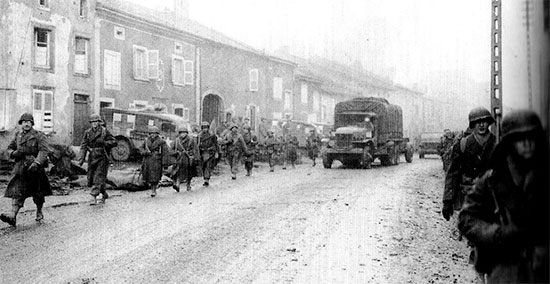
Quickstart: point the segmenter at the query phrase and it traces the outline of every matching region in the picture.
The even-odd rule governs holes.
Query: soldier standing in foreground
[[[198,159],[198,148],[194,139],[190,137],[188,129],[184,126],[179,126],[178,131],[179,135],[174,142],[172,148],[177,156],[175,164],[173,166],[173,173],[172,178],[174,182],[173,188],[178,192],[180,191],[180,186],[182,182],[186,182],[186,187],[187,191],[191,191],[191,183],[192,179],[196,174],[196,165],[195,160]]]
[[[496,142],[496,138],[489,130],[489,125],[495,122],[490,112],[482,106],[471,110],[469,114],[469,127],[473,129],[473,133],[469,136],[465,137],[453,146],[451,155],[451,159],[445,179],[445,187],[443,197],[443,202],[442,215],[448,221],[453,214],[453,211],[461,209],[465,193],[471,189],[475,178],[484,173],[487,169],[490,155],[494,148]]]
[[[143,155],[142,169],[142,179],[151,189],[151,197],[156,197],[157,189],[158,184],[161,179],[163,170],[163,156],[168,154],[168,147],[165,141],[159,136],[160,132],[159,128],[155,126],[149,126],[149,135],[139,149],[141,154]]]
[[[21,125],[21,130],[16,132],[14,138],[7,147],[9,157],[15,160],[14,170],[13,168],[14,176],[9,182],[4,197],[12,198],[12,213],[2,213],[0,216],[1,221],[5,222],[14,227],[16,226],[16,218],[20,208],[24,206],[25,199],[32,196],[37,208],[35,221],[40,221],[44,218],[42,210],[45,200],[45,196],[53,195],[44,168],[46,167],[49,148],[45,135],[41,132],[34,129],[34,119],[31,113],[23,113],[20,118],[18,124]]]
[[[258,144],[258,140],[256,135],[254,135],[251,131],[251,127],[249,126],[244,126],[244,129],[243,138],[247,147],[248,151],[247,155],[245,155],[244,162],[247,172],[246,176],[250,176],[252,174],[253,164],[255,156],[254,154],[255,152],[256,145]]]
[[[489,164],[490,169],[478,180],[472,190],[467,193],[464,205],[459,215],[459,229],[475,247],[474,253],[475,257],[474,266],[478,272],[487,274],[487,283],[549,283],[549,216],[548,149],[541,123],[535,112],[523,110],[510,113],[502,119],[502,140],[496,147]]]
[[[275,157],[279,146],[279,142],[274,135],[274,131],[270,130],[267,133],[267,137],[264,143],[266,151],[267,151],[268,158],[268,162],[270,167],[270,172],[274,172],[274,168],[276,161]]]
[[[311,129],[313,130],[310,130],[311,135],[307,138],[306,142],[306,146],[308,151],[308,155],[309,157],[313,162],[312,166],[314,167],[316,164],[316,158],[318,157],[319,153],[319,149],[321,145],[321,141],[317,135],[315,129]]]
[[[245,142],[243,136],[239,132],[239,127],[235,124],[231,124],[229,127],[230,132],[223,137],[222,144],[226,146],[226,150],[227,160],[231,170],[231,177],[235,181],[238,170],[238,168],[242,153],[248,154],[248,150]]]
[[[209,186],[209,182],[213,168],[215,165],[216,161],[219,157],[219,153],[220,151],[216,136],[209,132],[209,128],[210,126],[208,122],[201,122],[201,131],[198,137],[198,144],[200,157],[201,161],[201,165],[202,173],[204,180],[203,186]]]
[[[91,114],[89,121],[92,127],[85,131],[83,139],[80,148],[80,160],[79,164],[81,167],[86,158],[88,151],[87,185],[91,190],[92,199],[90,205],[97,205],[97,197],[101,192],[102,196],[100,202],[103,204],[108,197],[105,187],[107,177],[108,169],[110,162],[108,156],[109,151],[117,144],[115,139],[107,129],[101,125],[102,118],[97,114]]]

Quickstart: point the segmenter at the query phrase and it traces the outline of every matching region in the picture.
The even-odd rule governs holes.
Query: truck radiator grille
[[[352,146],[352,134],[336,134],[336,146],[340,148],[348,148]]]

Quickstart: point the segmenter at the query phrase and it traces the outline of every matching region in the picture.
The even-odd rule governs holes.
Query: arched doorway
[[[220,96],[213,94],[209,94],[204,97],[203,101],[202,112],[202,121],[205,121],[215,125],[215,127],[219,127],[222,120],[223,112],[223,102]]]

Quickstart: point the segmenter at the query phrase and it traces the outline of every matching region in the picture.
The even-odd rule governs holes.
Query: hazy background
[[[491,0],[345,0],[339,1],[319,0],[190,0],[189,16],[200,23],[220,31],[233,38],[261,50],[273,52],[282,47],[287,47],[293,54],[304,57],[320,56],[352,65],[359,65],[369,71],[410,87],[419,88],[432,97],[448,95],[471,101],[472,97],[463,96],[468,92],[475,92],[473,97],[485,106],[489,107]],[[526,69],[524,25],[520,22],[523,4],[522,0],[503,1],[503,98],[505,106],[528,107],[525,91],[527,84]],[[129,0],[148,7],[159,9],[173,9],[172,0]],[[471,89],[472,83],[483,90]]]

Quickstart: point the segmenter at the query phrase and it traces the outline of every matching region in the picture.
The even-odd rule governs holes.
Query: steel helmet
[[[494,119],[491,114],[490,111],[483,107],[476,107],[470,111],[468,116],[469,122],[469,127],[473,129],[475,122],[482,121],[488,121],[490,125],[491,124],[495,122]]]
[[[148,128],[148,132],[151,133],[155,133],[159,134],[160,132],[159,128],[156,126],[149,126]]]
[[[229,125],[229,128],[230,130],[234,128],[238,128],[239,127],[235,124],[233,123]]]
[[[101,122],[102,120],[100,116],[101,115],[95,114],[91,114],[89,118],[89,122],[93,122],[98,121],[96,122]]]
[[[209,128],[210,126],[210,125],[207,121],[203,121],[201,124],[201,128],[205,128],[203,127]]]
[[[503,118],[501,127],[502,135],[502,140],[511,138],[509,137],[514,137],[518,135],[531,133],[536,135],[542,133],[543,130],[541,122],[538,116],[534,111],[528,110],[518,110],[511,112]]]
[[[30,113],[23,113],[20,117],[20,118],[18,122],[18,124],[22,124],[23,121],[30,121],[34,126],[34,119],[32,114]]]
[[[185,132],[189,133],[189,131],[187,127],[183,125],[179,125],[181,126],[178,126],[177,131],[178,133]]]

